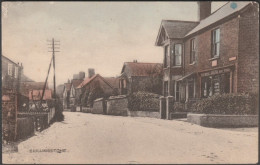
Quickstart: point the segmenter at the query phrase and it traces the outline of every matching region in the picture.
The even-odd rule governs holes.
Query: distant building
[[[68,82],[64,84],[63,91],[63,104],[64,108],[68,109],[69,108],[73,105],[75,105],[77,104],[76,95],[76,89],[78,85],[82,82],[83,82],[83,81],[85,77],[85,72],[79,72],[79,74],[75,74],[73,75],[73,79],[70,81],[69,79]]]
[[[129,94],[133,92],[142,91],[147,91],[152,93],[161,94],[162,86],[162,64],[160,63],[147,63],[137,62],[136,60],[132,62],[125,62],[122,69],[120,77],[119,88],[120,94],[123,95]]]

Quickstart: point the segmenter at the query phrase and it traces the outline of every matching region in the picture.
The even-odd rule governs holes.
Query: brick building
[[[211,2],[203,1],[205,2],[198,2],[199,10],[199,16],[200,20],[196,22],[169,20],[163,20],[159,32],[156,42],[156,46],[161,46],[164,50],[164,59],[163,92],[164,96],[174,96],[175,102],[191,103],[201,98],[209,97],[215,94],[230,93],[240,93],[244,92],[253,93],[258,92],[259,88],[259,7],[257,3],[253,2],[229,2],[211,14]]]
[[[98,98],[101,97],[106,97],[119,94],[118,93],[119,80],[118,78],[110,77],[102,77],[101,75],[97,74],[87,78],[81,83],[78,86],[76,90],[77,96],[76,95],[77,100],[80,100],[81,106],[87,106],[90,102],[89,103],[90,96],[91,94],[96,95],[94,96]]]
[[[135,60],[132,62],[125,62],[122,69],[120,77],[119,90],[121,95],[125,95],[129,94],[133,92],[142,91],[146,91],[154,93],[161,94],[162,88],[161,90],[162,84],[162,80],[161,82],[162,74],[162,64],[160,63],[146,63],[138,62]]]

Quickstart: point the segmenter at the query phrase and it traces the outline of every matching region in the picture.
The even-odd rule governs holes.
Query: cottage
[[[229,93],[254,92],[258,92],[259,86],[259,10],[257,2],[229,2],[211,14],[211,2],[203,1],[205,2],[198,2],[199,10],[199,16],[200,20],[197,22],[173,20],[163,20],[161,24],[158,36],[156,40],[156,46],[160,46],[164,48],[163,79],[163,96],[174,96],[175,101],[185,103],[186,107],[197,99],[209,97],[215,94]]]
[[[98,74],[96,74],[91,77],[86,78],[81,84],[77,87],[78,99],[81,100],[81,106],[92,106],[93,102],[96,98],[103,97],[107,97],[112,95],[116,95],[119,93],[117,92],[118,88],[117,89],[119,81],[118,78],[108,77],[110,78],[105,78]]]
[[[132,62],[125,62],[122,69],[120,77],[120,82],[119,87],[120,93],[121,95],[125,95],[129,94],[133,92],[142,91],[146,91],[158,94],[161,94],[162,90],[162,79],[161,81],[162,75],[162,64],[160,63],[144,63],[138,62],[135,60]]]

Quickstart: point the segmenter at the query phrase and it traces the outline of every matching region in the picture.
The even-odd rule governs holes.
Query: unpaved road
[[[18,153],[4,154],[2,159],[3,163],[40,163],[49,164],[58,163],[62,164],[91,163],[122,163],[126,164],[147,163],[223,163],[258,163],[258,128],[230,129],[221,129],[207,128],[191,124],[184,121],[155,119],[151,118],[111,116],[90,114],[77,112],[64,112],[65,118],[64,122],[58,122],[53,124],[49,128],[22,142],[18,146]],[[61,153],[52,151],[46,152],[39,152],[39,151],[45,149],[66,149],[66,151]],[[38,152],[32,152],[38,149]]]

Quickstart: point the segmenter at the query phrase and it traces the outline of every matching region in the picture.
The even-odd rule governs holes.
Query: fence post
[[[166,98],[162,96],[160,98],[160,117],[161,119],[165,119],[166,117]]]
[[[166,99],[166,119],[171,120],[171,110],[173,110],[174,101],[174,97],[172,96],[167,96]]]

